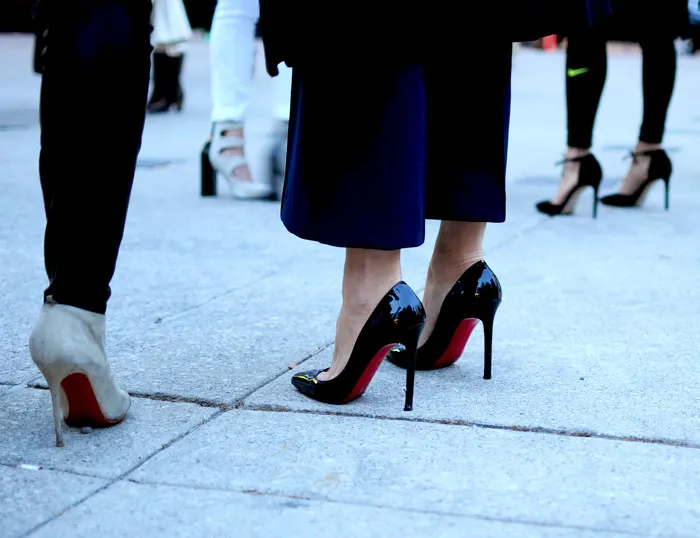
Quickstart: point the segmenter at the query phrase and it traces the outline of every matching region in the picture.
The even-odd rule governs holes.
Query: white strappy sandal
[[[215,122],[213,126],[211,141],[209,149],[209,159],[215,171],[225,178],[231,189],[234,197],[241,199],[269,199],[275,197],[275,191],[271,185],[243,179],[236,172],[248,163],[245,155],[236,155],[226,154],[227,149],[244,149],[244,140],[242,136],[224,135],[230,131],[242,131],[244,125],[240,122],[224,121],[226,122]]]

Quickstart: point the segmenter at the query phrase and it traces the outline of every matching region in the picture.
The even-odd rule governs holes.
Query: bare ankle
[[[343,308],[348,315],[358,315],[374,307],[389,290],[401,280],[400,251],[381,251],[361,249],[347,249],[342,290],[343,302]]]
[[[485,222],[459,222],[443,221],[440,230],[434,249],[429,269],[428,282],[456,281],[463,272],[476,262],[484,259],[483,242],[486,226]]]
[[[650,151],[661,149],[661,144],[657,143],[647,143],[649,142],[638,141],[634,151],[636,153],[642,153]]]
[[[581,148],[573,147],[569,146],[566,151],[565,156],[566,159],[574,159],[578,158],[583,157],[591,153],[590,148]]]
[[[428,283],[454,283],[470,267],[476,263],[484,260],[484,254],[483,250],[478,250],[458,257],[452,256],[442,256],[434,254],[429,266],[427,280]]]

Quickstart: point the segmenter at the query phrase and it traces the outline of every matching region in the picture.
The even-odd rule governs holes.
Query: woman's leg
[[[108,426],[120,422],[127,413],[130,403],[128,394],[118,388],[110,369],[105,349],[105,312],[124,228],[145,117],[150,61],[150,0],[42,0],[38,9],[38,30],[44,38],[41,96],[41,135],[40,176],[47,220],[44,248],[46,269],[50,284],[44,293],[44,306],[30,337],[29,347],[32,358],[46,379],[51,393],[57,446],[63,446],[62,419],[74,426]],[[110,128],[101,130],[94,120],[98,109],[101,121]],[[110,151],[110,162],[105,164],[105,148]]]
[[[255,24],[260,12],[257,0],[220,0],[217,5],[212,24],[210,43],[210,55],[212,78],[212,123],[227,123],[231,128],[225,131],[223,137],[231,137],[232,143],[220,151],[222,157],[244,157],[244,149],[240,142],[244,136],[243,124],[249,103],[254,69],[255,45]],[[247,181],[252,181],[248,166],[241,160],[241,164],[235,167],[235,178]]]
[[[420,346],[427,340],[434,327],[443,302],[450,290],[463,273],[476,262],[484,259],[483,243],[487,222],[469,222],[443,221],[436,241],[428,271],[427,279],[423,298],[423,302],[427,318],[425,327],[421,335]]]
[[[487,222],[502,222],[505,218],[505,176],[510,109],[510,81],[512,52],[510,43],[504,43],[500,48],[475,60],[471,70],[474,74],[489,73],[488,83],[471,86],[465,97],[463,87],[456,87],[451,83],[450,66],[440,61],[431,61],[426,67],[426,81],[428,125],[428,163],[427,218],[442,220],[430,264],[423,299],[427,321],[421,337],[421,344],[427,340],[434,327],[443,302],[449,291],[468,268],[484,258],[483,243]],[[454,123],[465,126],[462,136],[456,137],[446,135]],[[455,109],[456,102],[469,102],[470,106]]]
[[[291,232],[303,238],[347,249],[342,291],[343,302],[336,326],[335,350],[330,370],[320,375],[323,380],[337,376],[347,364],[362,328],[380,301],[401,278],[400,249],[421,245],[424,239],[425,217],[425,97],[422,68],[418,65],[399,70],[378,66],[371,70],[373,77],[367,76],[368,65],[347,67],[342,73],[294,70],[288,166],[282,209],[283,222]],[[344,104],[348,116],[359,119],[349,124],[338,123],[333,113],[339,101]]]
[[[596,117],[607,74],[607,62],[606,41],[600,33],[589,32],[568,37],[566,71],[566,85],[568,132],[568,146],[565,157],[571,159],[587,155],[592,145],[593,131]],[[563,175],[556,194],[551,202],[555,204],[561,204],[578,182],[580,162],[565,162]]]
[[[651,39],[642,40],[640,44],[643,52],[643,88],[644,100],[643,121],[641,126],[639,140],[635,148],[636,156],[620,189],[620,194],[631,194],[636,191],[641,183],[647,179],[650,164],[652,157],[642,153],[660,149],[664,134],[667,115],[675,84],[677,64],[677,55],[673,39],[659,37]]]
[[[259,14],[257,0],[219,0],[213,18],[210,41],[210,56],[212,75],[212,122],[231,121],[240,122],[244,120],[250,98],[250,92],[254,68],[255,40],[255,24]]]
[[[385,251],[379,250],[348,248],[346,252],[342,289],[343,302],[336,326],[336,337],[332,364],[328,371],[319,375],[322,380],[332,379],[342,372],[350,357],[360,332],[379,302],[402,278],[401,273],[400,250]]]

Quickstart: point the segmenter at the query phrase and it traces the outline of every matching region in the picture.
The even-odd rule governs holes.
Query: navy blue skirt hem
[[[308,66],[294,67],[286,180],[281,212],[285,228],[298,237],[337,247],[388,250],[417,247],[425,241],[425,219],[499,223],[505,221],[505,181],[510,103],[511,43],[479,52],[469,64],[472,81],[465,83],[463,77],[455,75],[454,65],[438,61],[399,67],[346,66],[343,73],[330,74]]]

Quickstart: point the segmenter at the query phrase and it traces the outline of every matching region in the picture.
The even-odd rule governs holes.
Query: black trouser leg
[[[568,146],[583,149],[588,149],[592,146],[593,130],[601,95],[604,87],[607,71],[607,65],[606,42],[603,36],[597,33],[590,32],[582,34],[573,35],[568,38],[566,83],[568,128]]]
[[[57,302],[100,313],[105,311],[123,232],[144,123],[150,64],[150,22],[151,0],[41,0],[38,15],[39,29],[46,37],[41,95],[41,140],[40,173],[47,218],[45,241],[45,262],[50,284],[45,294]]]
[[[673,40],[666,38],[644,40],[640,43],[643,51],[643,79],[644,111],[639,140],[651,144],[660,144],[663,139],[667,114],[674,88],[676,75],[677,61],[677,55]]]

